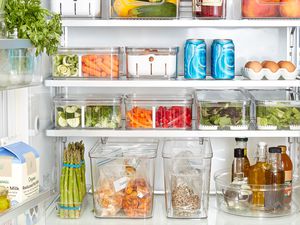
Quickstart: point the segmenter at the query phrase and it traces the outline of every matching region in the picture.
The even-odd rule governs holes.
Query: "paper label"
[[[11,177],[12,175],[12,158],[8,157],[1,157],[0,162],[0,177]]]
[[[285,185],[287,186],[284,190],[284,201],[285,203],[289,203],[291,202],[292,188],[292,171],[285,171]]]
[[[202,0],[202,6],[222,6],[222,1],[224,0]]]
[[[113,185],[114,184],[115,193],[116,192],[118,192],[126,188],[127,186],[128,181],[127,177],[123,177],[119,179],[115,181],[114,181]]]
[[[25,159],[26,163],[27,171],[27,175],[32,175],[32,174],[37,172],[36,165],[36,159],[33,153],[31,152],[29,152],[23,155]]]

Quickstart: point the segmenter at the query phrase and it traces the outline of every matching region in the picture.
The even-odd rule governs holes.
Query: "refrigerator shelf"
[[[11,90],[25,88],[31,87],[38,86],[42,85],[42,82],[33,82],[35,83],[25,84],[15,85],[11,85],[4,87],[0,87],[0,91]]]
[[[174,88],[196,88],[194,89],[205,88],[236,88],[240,87],[247,88],[271,88],[280,87],[284,88],[291,87],[300,87],[300,80],[244,80],[240,79],[232,80],[185,80],[181,77],[176,80],[127,80],[123,77],[119,80],[106,80],[71,78],[73,79],[54,79],[50,78],[46,79],[44,83],[46,87],[95,87],[118,88],[130,88],[134,87],[149,88],[157,87]]]
[[[282,130],[252,130],[238,131],[220,130],[214,131],[184,130],[110,130],[104,129],[100,130],[90,129],[53,129],[55,128],[46,130],[46,136],[51,137],[209,137],[222,138],[242,136],[245,137],[300,137],[300,131]]]

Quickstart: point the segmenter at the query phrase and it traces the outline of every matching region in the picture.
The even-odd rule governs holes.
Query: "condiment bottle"
[[[244,149],[240,148],[235,148],[234,151],[234,158],[232,166],[232,182],[235,178],[239,178],[242,179],[245,177],[245,173],[249,174],[248,173],[249,167],[247,169],[245,166]]]
[[[7,188],[6,188],[2,186],[0,186],[0,213],[5,211],[10,208],[10,200],[8,198],[8,192]]]
[[[235,148],[243,148],[244,150],[244,159],[245,157],[244,163],[244,167],[247,168],[244,172],[245,172],[244,176],[247,177],[249,176],[248,171],[249,173],[250,164],[249,157],[248,159],[247,152],[247,146],[248,138],[242,137],[244,138],[235,138],[236,144]]]
[[[202,17],[215,19],[216,18],[225,18],[226,12],[226,0],[193,0],[193,12],[195,17]]]

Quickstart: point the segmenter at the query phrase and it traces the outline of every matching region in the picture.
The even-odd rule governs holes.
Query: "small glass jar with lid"
[[[10,200],[8,198],[8,192],[7,188],[6,188],[2,186],[0,186],[0,213],[1,213],[9,209],[10,207]]]

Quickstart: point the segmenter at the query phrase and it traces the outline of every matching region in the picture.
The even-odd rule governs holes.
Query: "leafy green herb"
[[[5,22],[8,32],[13,33],[15,28],[17,29],[18,33],[18,38],[30,39],[32,43],[36,48],[36,56],[45,51],[48,55],[52,55],[56,53],[60,42],[60,37],[62,34],[62,29],[61,18],[59,14],[54,14],[45,9],[41,7],[41,0],[8,0],[5,6]]]

